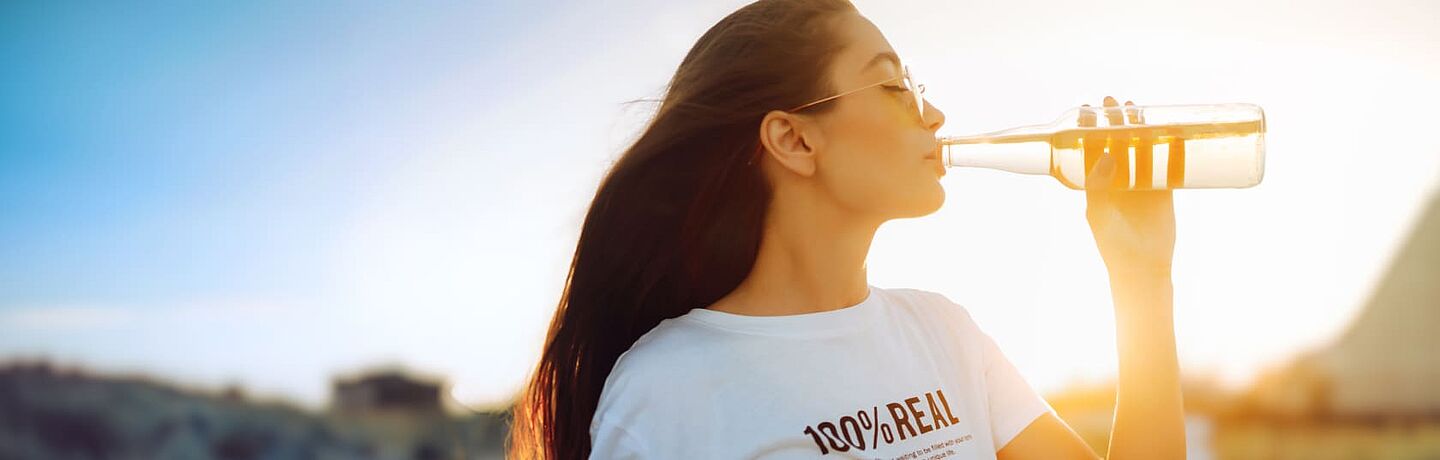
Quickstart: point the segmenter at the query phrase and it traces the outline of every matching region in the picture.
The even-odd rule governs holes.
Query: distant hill
[[[115,458],[176,459],[404,459],[501,458],[506,426],[504,413],[483,413],[453,418],[440,413],[390,414],[379,416],[317,414],[281,404],[252,402],[237,394],[217,395],[185,390],[143,379],[98,376],[74,371],[62,371],[45,364],[14,364],[0,368],[0,459],[90,459]]]
[[[1358,316],[1341,336],[1331,344],[1303,355],[1287,366],[1260,379],[1251,396],[1253,409],[1257,414],[1296,417],[1373,420],[1440,420],[1440,339],[1440,192],[1429,199],[1417,222]]]

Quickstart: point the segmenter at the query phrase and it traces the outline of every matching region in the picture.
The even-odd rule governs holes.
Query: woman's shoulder
[[[723,349],[711,332],[677,319],[666,319],[643,335],[626,351],[621,354],[605,379],[596,413],[596,421],[608,417],[633,423],[645,413],[658,416],[669,411],[682,411],[694,402],[694,392],[703,392],[719,384],[719,379],[727,378],[716,364],[727,360],[716,359],[717,351]]]
[[[883,288],[884,293],[889,296],[892,304],[899,308],[906,308],[918,315],[928,318],[940,317],[958,320],[968,323],[973,321],[967,308],[963,305],[954,301],[946,295],[935,291],[917,288],[902,288]]]
[[[639,338],[617,360],[611,373],[612,378],[631,378],[639,376],[668,380],[687,375],[695,375],[691,371],[709,355],[723,349],[725,337],[680,318],[671,318],[662,321]]]

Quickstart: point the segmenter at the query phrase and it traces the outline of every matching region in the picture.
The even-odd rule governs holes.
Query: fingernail
[[[1135,105],[1134,104],[1132,101],[1128,100],[1123,104],[1129,106]]]
[[[1116,100],[1112,97],[1110,96],[1106,96],[1102,102],[1106,105],[1111,105],[1116,104]]]
[[[1087,104],[1084,104],[1079,112],[1078,123],[1079,127],[1095,127],[1097,123],[1097,112]]]

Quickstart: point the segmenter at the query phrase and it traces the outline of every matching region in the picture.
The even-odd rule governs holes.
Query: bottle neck
[[[1038,175],[1051,175],[1051,146],[1047,141],[999,143],[946,143],[943,150],[943,161],[947,167],[976,167],[1003,170],[1016,173]]]

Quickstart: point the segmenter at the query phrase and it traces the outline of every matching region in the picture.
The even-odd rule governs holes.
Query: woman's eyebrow
[[[890,61],[897,70],[900,66],[898,57],[895,53],[888,51],[882,51],[874,56],[861,70],[862,72],[883,61]]]

